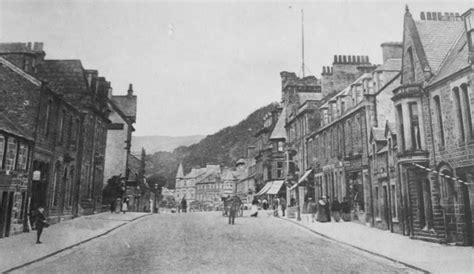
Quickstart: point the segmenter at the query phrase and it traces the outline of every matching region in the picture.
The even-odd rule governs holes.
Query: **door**
[[[0,197],[0,238],[3,238],[5,233],[4,233],[6,229],[6,222],[8,199],[8,192],[4,191],[3,191],[1,196]]]
[[[389,209],[391,208],[390,205],[389,197],[388,192],[388,188],[386,184],[384,185],[383,186],[383,205],[382,212],[384,221],[386,225],[386,227],[389,231],[391,228],[391,219]]]

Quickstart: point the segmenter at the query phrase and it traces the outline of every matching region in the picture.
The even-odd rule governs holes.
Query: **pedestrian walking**
[[[122,198],[118,197],[117,198],[115,202],[115,213],[120,213],[122,209]]]
[[[252,201],[252,203],[250,212],[250,216],[253,217],[257,217],[258,213],[258,209],[259,201],[255,196]]]
[[[235,225],[235,218],[237,213],[240,209],[242,205],[242,201],[237,196],[233,196],[229,201],[230,206],[229,211],[229,224]]]
[[[332,216],[336,222],[339,222],[341,218],[341,208],[340,203],[337,198],[335,198],[331,205]]]
[[[41,244],[40,238],[44,227],[48,227],[49,225],[46,221],[46,219],[44,215],[44,208],[43,206],[39,206],[36,212],[35,217],[35,225],[37,232],[37,239],[36,244]]]
[[[311,219],[313,223],[316,220],[317,208],[316,202],[311,198],[313,197],[309,197],[308,200],[308,209],[311,215]]]
[[[287,204],[286,205],[286,200],[283,195],[282,195],[280,199],[281,210],[282,212],[282,216],[285,217],[285,212]]]
[[[265,198],[262,202],[262,208],[265,210],[269,209],[268,208],[268,202]]]
[[[318,201],[317,208],[317,213],[316,220],[319,222],[329,222],[330,220],[330,216],[329,207],[326,196],[324,196]]]
[[[115,202],[113,199],[110,204],[110,212],[113,213],[114,213],[115,209]]]
[[[184,196],[181,201],[181,209],[183,213],[186,213],[187,211],[187,202]]]
[[[127,200],[125,199],[122,204],[122,206],[121,210],[124,215],[128,210],[128,207]]]
[[[274,212],[273,213],[275,217],[278,217],[279,216],[278,212],[279,204],[279,198],[277,197],[276,196],[273,200],[273,208]]]
[[[340,206],[341,207],[342,219],[342,220],[346,222],[351,220],[350,213],[350,206],[349,201],[347,197],[345,197],[344,196],[343,201]]]

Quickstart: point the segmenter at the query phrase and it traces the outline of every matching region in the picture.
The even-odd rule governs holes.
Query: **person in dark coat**
[[[341,212],[341,208],[340,203],[337,198],[335,198],[331,205],[331,207],[332,215],[335,221],[338,222],[340,221]]]
[[[114,213],[115,209],[115,200],[112,200],[110,204],[110,212],[113,213]]]
[[[258,209],[259,201],[257,198],[258,197],[254,197],[252,201],[252,204],[250,212],[250,217],[257,217],[258,213]]]
[[[315,202],[315,200],[314,202],[310,196],[308,199],[308,210],[311,214],[311,218],[312,222],[314,222],[316,218],[315,219],[317,211],[317,206]]]
[[[351,220],[350,213],[350,205],[347,197],[343,197],[343,203],[342,201],[341,206],[342,220],[347,222]]]
[[[280,199],[280,202],[282,213],[283,218],[285,216],[285,212],[287,204],[286,205],[286,200],[283,195],[282,195]]]
[[[318,201],[317,210],[317,215],[316,220],[319,222],[329,222],[330,220],[330,212],[328,203],[327,198],[328,197],[324,196]]]
[[[37,232],[37,239],[36,243],[39,244],[41,244],[40,238],[44,227],[48,227],[49,225],[46,221],[46,219],[44,215],[44,207],[40,206],[39,206],[36,213],[35,218],[35,225]]]
[[[186,213],[187,211],[187,202],[185,198],[183,197],[181,201],[181,209],[183,213]]]

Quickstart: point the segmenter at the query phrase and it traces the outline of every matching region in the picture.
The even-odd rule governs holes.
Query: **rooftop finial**
[[[406,13],[407,13],[411,12],[409,10],[408,4],[406,4],[405,9]]]

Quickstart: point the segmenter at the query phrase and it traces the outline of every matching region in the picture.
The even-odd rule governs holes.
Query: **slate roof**
[[[301,105],[308,101],[315,100],[321,100],[322,98],[322,93],[312,92],[298,92],[297,94],[298,96],[300,105]]]
[[[286,116],[286,107],[285,107],[280,114],[279,118],[271,134],[270,139],[271,140],[285,139],[286,141],[286,131],[285,126],[286,120],[285,122]]]
[[[24,138],[29,140],[33,140],[33,137],[31,136],[13,123],[13,122],[4,115],[0,115],[0,131],[3,131],[9,134]]]
[[[401,69],[402,63],[402,59],[400,58],[389,58],[381,65],[376,68],[375,71],[400,71]]]
[[[385,129],[383,128],[372,128],[372,134],[371,134],[375,141],[384,141],[385,139]]]
[[[432,73],[436,73],[439,69],[442,62],[453,45],[453,40],[455,42],[464,29],[464,21],[438,21],[424,20],[422,21],[415,21],[415,23],[428,63],[431,68]]]
[[[447,56],[441,65],[439,71],[436,75],[430,82],[430,85],[440,81],[445,78],[469,66],[468,57],[468,48],[466,35],[465,31],[464,31],[451,49]]]
[[[133,117],[133,121],[135,121],[136,114],[137,110],[137,96],[135,95],[130,96],[126,95],[122,95],[124,96],[112,96],[113,101],[127,117]]]
[[[38,70],[38,78],[48,81],[48,83],[53,89],[66,95],[79,94],[90,95],[82,64],[80,60],[45,60],[44,62],[37,66]]]

